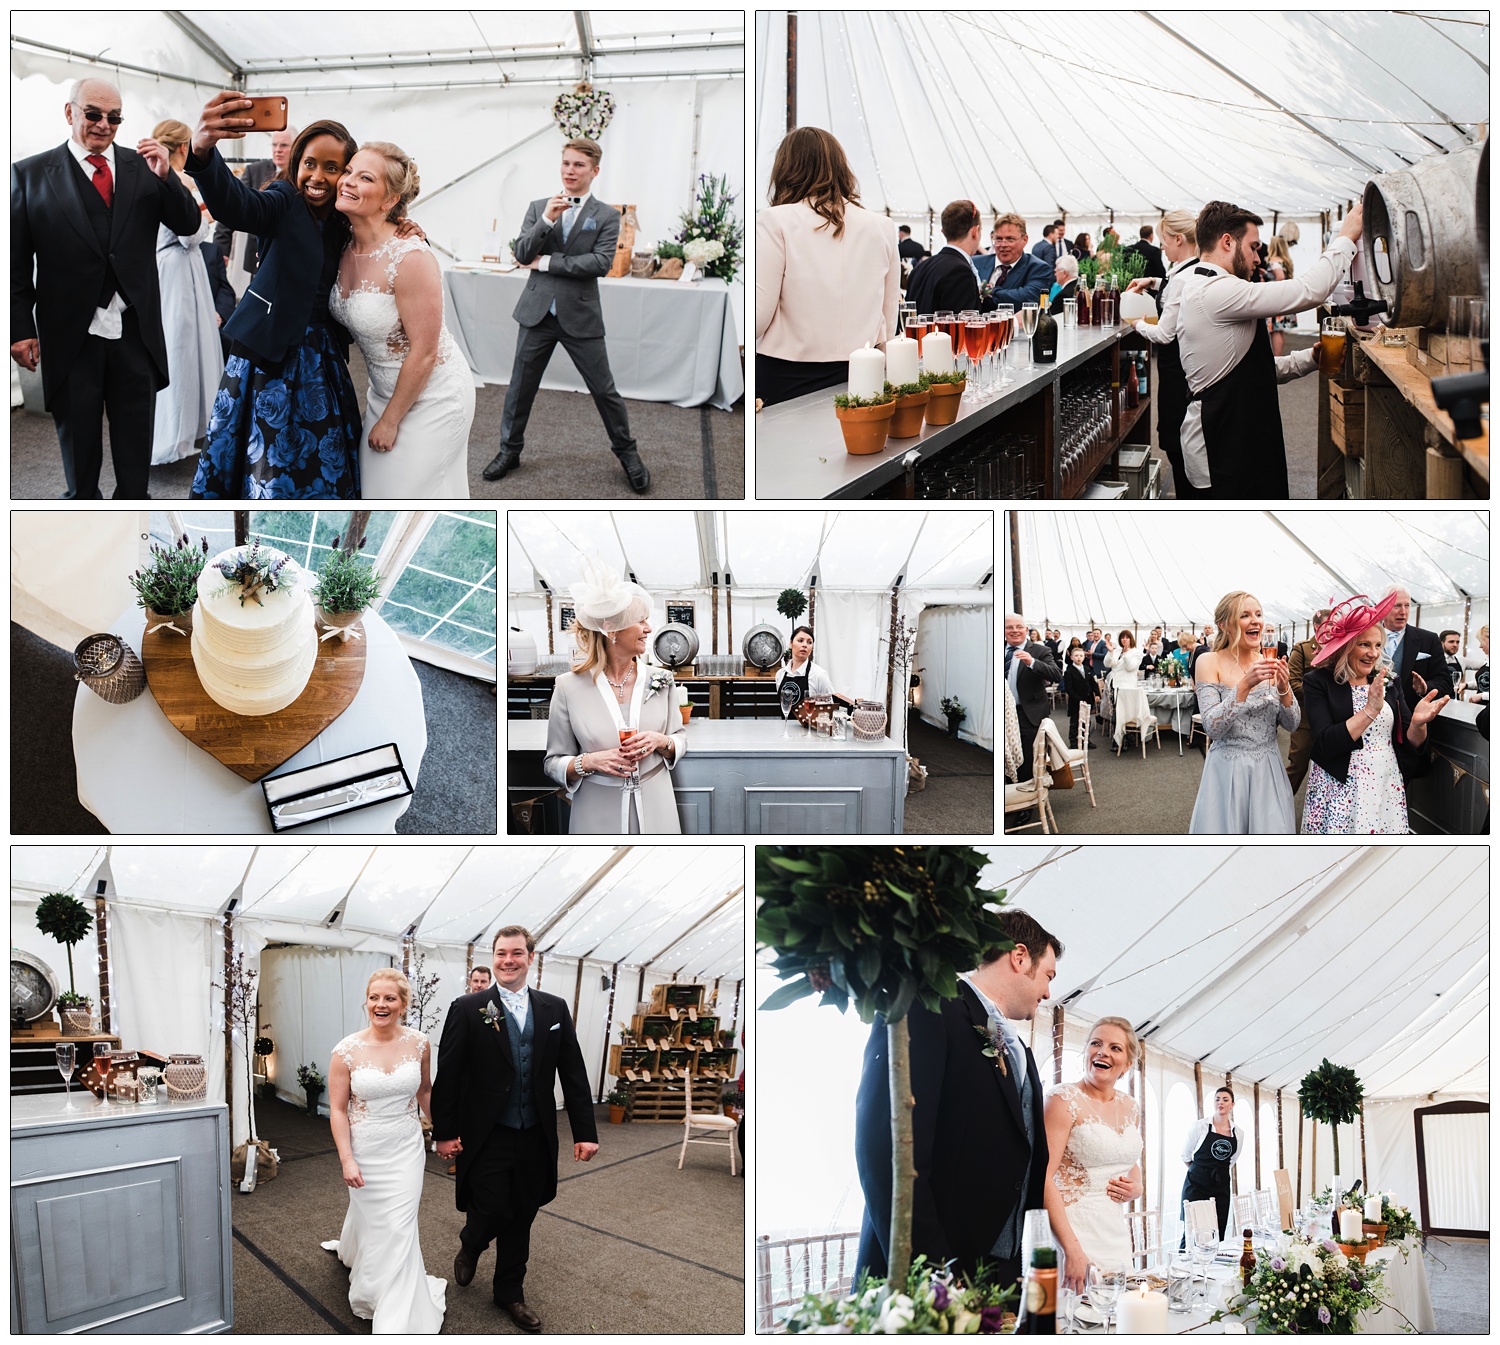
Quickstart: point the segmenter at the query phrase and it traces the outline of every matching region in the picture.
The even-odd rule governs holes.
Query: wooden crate
[[[775,679],[779,670],[776,665],[769,669],[761,669],[747,662],[744,666],[743,676],[748,679]]]
[[[615,1043],[610,1048],[608,1064],[608,1073],[615,1076],[623,1076],[627,1069],[634,1069],[638,1072],[644,1071],[656,1074],[658,1067],[658,1053],[643,1047],[626,1047]]]
[[[1330,434],[1335,444],[1346,457],[1361,457],[1364,451],[1365,405],[1365,388],[1359,385],[1348,385],[1332,379],[1329,385]]]
[[[652,987],[652,1012],[672,1014],[674,1010],[679,1014],[701,1011],[704,1003],[705,986],[694,983],[663,983]]]
[[[631,1029],[637,1041],[644,1043],[648,1038],[656,1042],[665,1041],[675,1044],[678,1040],[678,1028],[676,1023],[664,1014],[635,1014],[632,1019]]]
[[[654,1082],[650,1084],[639,1083],[634,1085],[631,1117],[635,1122],[654,1123],[682,1123],[685,1117],[687,1096],[685,1086],[680,1082],[674,1083]]]

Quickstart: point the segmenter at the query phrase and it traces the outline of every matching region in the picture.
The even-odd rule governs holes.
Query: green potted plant
[[[966,376],[959,371],[947,373],[922,375],[928,387],[929,397],[925,410],[926,424],[933,426],[943,426],[952,424],[956,421],[962,395],[966,385]]]
[[[35,918],[38,930],[66,947],[69,975],[69,991],[57,999],[64,1033],[71,1035],[86,1035],[91,1024],[91,998],[76,993],[72,953],[73,946],[84,938],[93,924],[93,916],[81,900],[67,893],[53,892],[42,898],[37,907]]]
[[[721,1093],[721,1101],[724,1114],[737,1120],[742,1115],[745,1102],[744,1090],[734,1081],[724,1083]]]
[[[889,437],[896,439],[916,437],[921,433],[930,396],[930,376],[921,374],[915,383],[905,384],[891,388],[895,395],[895,409],[889,431]]]
[[[656,267],[653,278],[673,280],[681,278],[684,267],[685,255],[683,247],[680,243],[666,240],[658,243],[655,249]]]
[[[1320,1066],[1306,1074],[1299,1087],[1298,1095],[1305,1116],[1315,1121],[1323,1121],[1331,1126],[1335,1174],[1341,1173],[1337,1133],[1337,1125],[1353,1123],[1362,1101],[1363,1088],[1355,1072],[1348,1067],[1337,1065],[1324,1058]]]
[[[776,602],[777,611],[789,621],[795,623],[808,608],[807,598],[799,588],[788,588],[781,591]]]
[[[353,552],[340,550],[340,538],[334,537],[333,552],[318,573],[313,589],[313,596],[318,605],[318,618],[323,627],[340,630],[342,639],[348,639],[348,630],[366,608],[380,597],[380,581],[372,567],[361,562],[358,552],[364,545],[364,538]]]
[[[184,534],[170,549],[153,543],[147,563],[128,578],[136,592],[138,605],[147,613],[147,634],[163,627],[185,637],[191,634],[193,608],[196,601],[198,580],[208,561],[209,546],[206,537],[202,539],[201,549],[191,545]]]
[[[609,1119],[611,1124],[618,1124],[628,1120],[633,1097],[632,1085],[625,1080],[617,1080],[616,1087],[605,1097],[609,1108]]]
[[[846,450],[850,455],[868,455],[883,451],[895,408],[894,394],[887,383],[884,390],[872,399],[840,393],[834,397],[834,404],[844,437]]]
[[[326,1079],[315,1065],[301,1065],[298,1070],[298,1081],[305,1093],[307,1115],[317,1115],[319,1098],[326,1084]]]
[[[961,723],[967,715],[967,710],[956,697],[944,697],[941,702],[941,708],[947,720],[949,735],[956,737]]]

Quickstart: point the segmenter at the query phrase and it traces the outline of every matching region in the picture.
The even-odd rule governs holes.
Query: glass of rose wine
[[[907,324],[907,335],[918,341],[920,359],[922,351],[921,346],[922,340],[929,331],[933,330],[933,314],[914,314]]]
[[[964,402],[977,403],[981,398],[982,372],[982,361],[988,349],[988,322],[982,314],[975,313],[966,320],[964,328],[964,348],[973,370],[973,375],[963,396]]]
[[[1009,304],[1001,304],[994,311],[1000,326],[998,341],[1000,353],[999,365],[1000,375],[999,387],[1007,386],[1011,381],[1006,375],[1006,355],[1013,332],[1014,324],[1014,306]]]
[[[641,784],[638,763],[632,761],[631,772],[625,779],[624,788],[628,791],[637,791]],[[619,740],[623,752],[627,742],[638,731],[628,727],[619,729]]]

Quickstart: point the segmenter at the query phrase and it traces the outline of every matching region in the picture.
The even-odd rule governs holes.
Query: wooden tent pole
[[[1262,1185],[1261,1170],[1261,1159],[1260,1108],[1259,1085],[1257,1081],[1253,1087],[1254,1125],[1255,1167],[1255,1186],[1258,1191]]]
[[[1303,1170],[1303,1134],[1304,1128],[1302,1108],[1302,1104],[1299,1097],[1298,1106],[1297,1166],[1297,1204],[1300,1208],[1303,1204],[1302,1174]]]
[[[1201,1062],[1194,1062],[1194,1074],[1198,1114],[1200,1118],[1204,1116],[1203,1097],[1202,1074]]]
[[[1359,1106],[1361,1162],[1361,1173],[1363,1188],[1367,1195],[1369,1190],[1366,1139],[1366,1128],[1364,1104],[1362,1099]]]
[[[1279,1087],[1276,1091],[1277,1137],[1277,1169],[1285,1169],[1284,1144],[1284,1130],[1282,1110],[1282,1091]]]
[[[894,585],[891,589],[886,702],[887,720],[888,726],[893,724],[893,700],[897,629],[898,590]]]
[[[225,1082],[225,1101],[229,1108],[231,1129],[233,1112],[233,1091],[232,1086],[233,1064],[233,1025],[232,1002],[233,972],[233,912],[226,912],[224,919],[224,951],[223,955],[224,981],[224,1050],[226,1077]]]
[[[545,594],[546,616],[548,648],[548,654],[555,654],[553,626],[553,594],[549,588]]]
[[[1317,1160],[1317,1121],[1315,1118],[1312,1122],[1311,1147],[1311,1174],[1310,1178],[1311,1190],[1315,1194],[1317,1190],[1316,1182]]]
[[[106,1034],[111,1033],[110,973],[107,937],[107,927],[106,898],[99,894],[95,899],[95,922],[97,943],[100,1019],[102,1031]]]
[[[1230,1168],[1231,1182],[1231,1196],[1238,1196],[1238,1160],[1240,1156],[1236,1151],[1235,1159]],[[1232,1071],[1226,1071],[1225,1078],[1225,1087],[1232,1089]]]
[[[1053,1009],[1053,1063],[1054,1085],[1060,1085],[1062,1081],[1062,1061],[1065,1020],[1065,1010],[1063,1005],[1059,1003]]]
[[[1146,1084],[1145,1061],[1145,1046],[1141,1045],[1138,1063],[1138,1102],[1142,1147],[1140,1164],[1143,1193],[1139,1206],[1140,1211],[1150,1208],[1147,1160],[1149,1149],[1147,1141]]]
[[[796,11],[788,11],[786,18],[786,130],[788,134],[797,127],[797,56],[798,34],[797,29],[798,17]]]
[[[732,588],[725,586],[725,600],[727,631],[727,649],[732,652],[734,643],[733,636],[732,607]]]
[[[572,1009],[572,1017],[576,1028],[581,995],[581,987],[584,964],[584,959],[579,957],[577,967],[577,973],[575,979],[575,990]]]
[[[601,1101],[604,1096],[610,1043],[614,1021],[614,1010],[618,973],[618,962],[611,966],[609,996],[606,1014],[606,1029],[601,1059],[600,1082],[595,1101]]]
[[[473,954],[474,952],[474,944],[471,940],[466,946],[465,986],[467,991],[467,984],[469,975],[474,968]]]
[[[1020,555],[1017,512],[1013,510],[1008,512],[1009,532],[1009,544],[1012,578],[1013,611],[1023,613],[1020,567]]]
[[[718,584],[713,584],[712,589],[712,619],[711,623],[712,637],[712,652],[715,656],[719,653],[718,630]]]

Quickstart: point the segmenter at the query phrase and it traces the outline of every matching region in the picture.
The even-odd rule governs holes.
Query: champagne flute
[[[65,1081],[66,1101],[64,1110],[75,1111],[80,1109],[71,1100],[71,1078],[76,1066],[76,1047],[74,1043],[56,1044],[55,1051],[56,1066]]]
[[[110,1105],[109,1089],[112,1061],[111,1059],[113,1048],[101,1045],[93,1047],[93,1061],[97,1069],[102,1088],[102,1095],[101,1100],[106,1106]]]
[[[629,792],[634,792],[639,790],[641,783],[638,762],[632,759],[631,772],[625,779],[624,788]],[[638,731],[627,726],[619,730],[619,740],[623,751],[626,742]]]
[[[974,376],[963,395],[963,401],[976,404],[980,399],[980,362],[987,348],[987,322],[983,315],[976,313],[966,320],[964,328],[965,352],[974,371]]]
[[[1003,388],[1011,382],[1006,373],[1006,357],[1013,332],[1014,322],[1014,306],[1010,304],[1000,304],[994,311],[1001,325],[999,338],[1000,356],[999,364],[1001,377],[999,386]]]
[[[1035,365],[1030,344],[1030,339],[1035,333],[1039,320],[1040,313],[1039,304],[1035,302],[1027,302],[1022,305],[1020,316],[1020,330],[1026,341],[1028,367]]]

